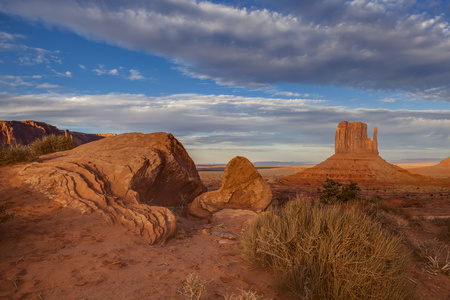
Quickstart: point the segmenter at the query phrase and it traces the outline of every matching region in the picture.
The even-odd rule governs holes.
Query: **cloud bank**
[[[406,92],[426,100],[450,100],[450,28],[444,2],[434,1],[434,6],[417,3],[412,0],[367,0],[247,1],[247,6],[232,6],[209,1],[179,0],[156,0],[152,1],[132,0],[97,0],[93,1],[71,0],[3,0],[0,4],[0,11],[33,20],[38,20],[68,29],[84,37],[169,58],[187,75],[214,80],[219,83],[242,86],[265,86],[278,83],[293,83],[350,87],[360,89],[370,89]]]
[[[431,157],[444,158],[449,156],[450,134],[450,111],[416,110],[351,109],[337,106],[329,107],[326,101],[320,100],[265,98],[257,98],[222,95],[179,94],[162,97],[152,97],[136,94],[74,95],[52,93],[48,94],[24,95],[8,94],[2,93],[0,97],[0,120],[20,120],[33,119],[39,121],[43,120],[60,128],[83,132],[118,133],[137,131],[146,133],[161,131],[172,133],[181,140],[197,163],[224,162],[237,155],[243,155],[254,161],[321,161],[334,153],[334,135],[337,124],[342,120],[366,122],[369,127],[369,136],[376,125],[379,129],[379,148],[382,156],[386,159],[393,159]]]

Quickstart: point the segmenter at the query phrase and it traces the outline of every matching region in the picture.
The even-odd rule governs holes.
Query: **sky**
[[[446,158],[450,156],[450,7],[447,1],[385,0],[234,0],[222,1],[168,0],[0,0],[0,120],[32,120],[45,122],[64,129],[89,133],[169,132],[182,142],[195,163],[225,163],[238,154],[253,161],[320,162],[334,154],[334,135],[338,123],[344,120],[367,122],[369,138],[377,126],[380,155],[387,160],[422,158]]]

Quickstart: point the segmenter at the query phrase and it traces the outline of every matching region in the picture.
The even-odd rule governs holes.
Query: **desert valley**
[[[314,203],[323,198],[325,185],[330,180],[343,187],[356,183],[359,188],[357,200],[348,202],[343,210],[362,209],[366,219],[381,226],[386,234],[395,236],[408,254],[404,279],[416,299],[450,299],[450,157],[435,163],[415,162],[395,165],[386,161],[379,155],[376,128],[372,138],[368,137],[366,123],[343,121],[337,125],[335,140],[335,154],[317,165],[254,165],[246,157],[236,156],[226,165],[195,165],[182,144],[170,133],[129,133],[117,135],[94,135],[65,131],[44,123],[29,121],[23,122],[1,121],[0,142],[4,148],[16,144],[26,145],[48,135],[65,136],[79,145],[73,149],[37,156],[28,161],[0,167],[0,203],[7,218],[0,225],[0,299],[194,299],[193,282],[204,289],[199,292],[204,299],[321,299],[305,285],[305,293],[287,288],[278,282],[284,273],[273,266],[264,267],[250,263],[243,253],[246,237],[258,218],[279,210],[288,202],[297,198]],[[322,209],[332,211],[333,203],[327,202]]]

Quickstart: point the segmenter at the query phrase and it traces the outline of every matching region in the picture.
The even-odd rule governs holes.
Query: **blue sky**
[[[42,120],[63,129],[95,133],[151,132],[162,131],[173,133],[184,145],[196,163],[226,162],[236,155],[243,155],[254,161],[322,161],[334,153],[334,131],[341,120],[360,121],[368,124],[370,137],[374,126],[379,128],[379,149],[382,157],[388,160],[412,158],[447,158],[450,153],[450,45],[449,5],[445,1],[383,0],[372,1],[360,0],[199,1],[189,0],[90,0],[1,0],[0,5],[0,120]]]

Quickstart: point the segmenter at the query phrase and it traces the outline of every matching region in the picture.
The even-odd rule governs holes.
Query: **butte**
[[[351,122],[343,121],[338,124],[335,137],[335,154],[324,161],[313,167],[296,174],[285,177],[279,182],[283,185],[315,185],[322,184],[328,178],[345,183],[352,181],[365,186],[376,184],[381,185],[406,184],[422,184],[431,180],[429,178],[411,173],[404,169],[389,163],[379,156],[377,137],[378,129],[375,127],[372,140],[367,135],[367,124],[360,122]]]

